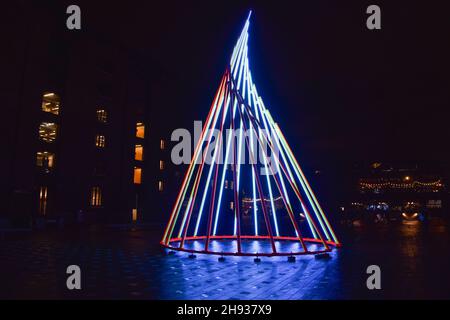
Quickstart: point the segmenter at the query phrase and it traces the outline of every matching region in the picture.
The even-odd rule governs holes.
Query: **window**
[[[426,207],[429,208],[442,208],[442,200],[428,200],[426,204]]]
[[[95,143],[96,147],[103,148],[105,147],[105,136],[103,135],[96,135],[96,138]]]
[[[138,167],[134,167],[134,176],[133,178],[134,184],[141,184],[142,180],[142,169]]]
[[[112,74],[114,70],[114,66],[112,62],[113,61],[107,61],[103,59],[102,59],[98,61],[98,66],[100,70],[108,74]]]
[[[158,181],[158,189],[161,193],[164,189],[163,181]]]
[[[106,123],[107,121],[107,114],[106,110],[102,109],[100,109],[96,111],[97,115],[97,119],[99,122]]]
[[[144,138],[145,136],[145,125],[143,123],[139,122],[136,125],[136,137],[140,138]]]
[[[160,160],[159,162],[159,166],[160,170],[164,170],[165,166],[165,164],[163,160]]]
[[[142,161],[143,159],[143,146],[141,145],[135,145],[135,160]]]
[[[49,92],[45,92],[43,95],[42,102],[42,111],[51,113],[57,115],[59,114],[60,103],[60,99],[58,95],[54,93]]]
[[[229,180],[225,180],[225,189],[233,189],[234,185],[234,181],[233,180],[227,181]]]
[[[102,204],[102,191],[100,187],[96,186],[91,188],[91,199],[90,203],[92,207],[100,207]]]
[[[36,165],[40,167],[48,168],[52,168],[54,164],[54,153],[50,153],[50,152],[45,151],[43,152],[37,152],[36,157]]]
[[[132,221],[135,222],[137,221],[137,210],[138,209],[134,208],[132,210]]]
[[[160,149],[163,150],[165,149],[165,142],[162,138],[160,141]]]
[[[113,92],[113,86],[109,83],[101,82],[103,83],[98,84],[97,89],[98,87],[98,91],[100,95],[100,96],[107,97],[111,97]]]
[[[234,202],[230,202],[230,210],[234,210]]]
[[[42,186],[41,188],[40,186],[39,199],[39,212],[41,215],[45,215],[47,211],[47,202],[48,192],[48,188],[44,186]]]
[[[57,130],[57,124],[53,123],[46,122],[42,122],[39,127],[39,139],[48,143],[52,143],[56,140]]]
[[[107,171],[107,166],[105,161],[103,160],[101,160],[96,163],[93,170],[93,175],[96,176],[105,176]]]

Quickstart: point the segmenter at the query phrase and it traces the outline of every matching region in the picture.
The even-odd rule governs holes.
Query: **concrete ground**
[[[450,299],[450,241],[448,225],[439,219],[426,223],[408,222],[338,230],[344,245],[342,249],[332,251],[330,259],[316,259],[311,256],[297,257],[296,263],[288,263],[286,257],[261,258],[260,264],[255,264],[252,257],[226,257],[225,262],[217,262],[217,256],[197,255],[197,259],[189,259],[187,253],[168,254],[159,247],[160,228],[140,230],[126,230],[102,228],[91,228],[87,230],[49,231],[7,238],[0,242],[0,298],[5,299],[213,299],[435,299]],[[80,265],[82,273],[82,290],[69,292],[66,287],[66,267],[72,264]],[[382,290],[368,290],[366,286],[366,267],[373,264],[380,265]]]

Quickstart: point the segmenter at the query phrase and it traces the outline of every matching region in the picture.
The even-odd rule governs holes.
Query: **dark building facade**
[[[33,226],[51,221],[67,223],[85,221],[113,223],[148,222],[165,220],[173,194],[179,172],[170,167],[170,129],[164,121],[160,121],[161,110],[155,111],[157,100],[151,95],[160,89],[163,71],[150,71],[144,54],[104,33],[70,31],[65,27],[65,9],[61,6],[34,6],[20,2],[8,8],[8,26],[14,30],[3,40],[9,44],[6,53],[6,66],[2,71],[4,78],[1,88],[1,94],[5,109],[2,113],[5,125],[2,146],[5,151],[1,158],[2,178],[0,184],[1,207],[0,218],[16,226]]]

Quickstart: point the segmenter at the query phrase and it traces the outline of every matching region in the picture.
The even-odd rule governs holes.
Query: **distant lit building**
[[[368,166],[362,166],[357,170],[352,199],[346,207],[345,214],[371,219],[375,216],[378,218],[392,219],[403,218],[409,219],[442,214],[442,210],[445,204],[446,195],[443,174],[439,172],[439,168],[428,168],[423,166],[413,165],[394,165],[378,163],[374,163]]]

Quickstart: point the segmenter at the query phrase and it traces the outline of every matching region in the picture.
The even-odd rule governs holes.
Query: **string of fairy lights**
[[[360,182],[359,184],[362,188],[367,189],[376,189],[389,188],[406,189],[410,189],[420,187],[426,187],[439,188],[443,187],[442,181],[440,180],[436,180],[438,181],[428,182],[423,182],[417,181],[398,183],[400,182],[380,182],[376,183]]]

